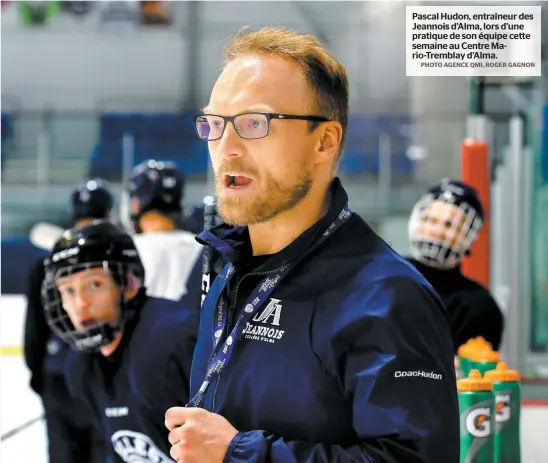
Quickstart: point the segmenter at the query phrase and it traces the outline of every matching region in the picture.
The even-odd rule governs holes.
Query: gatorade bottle
[[[478,350],[473,352],[470,358],[470,364],[471,368],[479,370],[482,375],[484,375],[486,371],[493,370],[496,368],[501,359],[499,353],[491,350]]]
[[[483,378],[478,370],[472,370],[467,378],[457,381],[458,396],[460,416],[460,463],[496,463],[494,458],[494,442],[492,429],[494,422],[494,398],[492,382]]]
[[[461,376],[465,379],[473,368],[474,368],[471,359],[475,352],[483,350],[492,351],[492,346],[484,338],[480,336],[469,340],[464,344],[459,347],[458,352],[458,362],[460,369]]]
[[[485,373],[484,378],[493,382],[493,389],[495,396],[495,430],[494,434],[495,452],[496,463],[520,463],[521,459],[520,442],[520,407],[521,403],[520,382],[520,375],[518,371],[508,369],[507,363],[500,362],[495,369]]]
[[[477,344],[476,339],[470,339],[464,344],[459,347],[457,352],[458,362],[460,373],[460,378],[466,378],[471,370],[470,365],[470,357],[476,348]]]

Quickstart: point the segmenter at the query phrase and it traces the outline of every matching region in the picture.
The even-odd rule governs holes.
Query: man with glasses
[[[239,35],[228,45],[226,66],[214,86],[207,108],[195,119],[198,136],[208,143],[215,174],[219,212],[226,223],[199,235],[198,240],[220,251],[228,263],[214,281],[204,301],[191,375],[191,399],[187,407],[174,407],[165,412],[172,458],[182,463],[254,462],[459,462],[459,421],[450,329],[447,314],[438,296],[422,276],[373,232],[359,216],[349,210],[347,194],[335,174],[348,123],[348,79],[345,69],[315,38],[279,28],[264,28],[257,32]]]

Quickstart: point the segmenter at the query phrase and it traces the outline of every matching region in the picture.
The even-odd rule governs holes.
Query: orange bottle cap
[[[482,378],[481,373],[476,369],[472,369],[467,378],[461,379],[457,381],[457,387],[458,391],[493,391],[493,383],[489,380]]]
[[[457,352],[460,357],[466,357],[466,355],[469,349],[469,346],[467,345],[462,345],[458,348]]]
[[[480,336],[476,338],[475,337],[476,341],[475,341],[477,345],[483,348],[485,348],[489,350],[492,350],[492,344],[486,341],[483,337]]]
[[[510,370],[508,366],[505,362],[498,362],[496,369],[487,371],[484,375],[484,378],[488,379],[495,382],[520,382],[520,373],[515,370]]]
[[[464,358],[471,358],[472,354],[477,351],[483,351],[485,350],[492,351],[492,345],[486,341],[482,336],[470,339],[465,343],[458,348],[458,355]]]
[[[478,347],[475,343],[471,343],[469,342],[460,346],[458,349],[458,355],[465,358],[468,358]]]
[[[471,360],[477,362],[500,362],[500,356],[499,352],[494,351],[490,350],[480,350],[472,353],[470,357]]]

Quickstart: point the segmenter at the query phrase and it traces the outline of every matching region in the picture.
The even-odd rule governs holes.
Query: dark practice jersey
[[[147,297],[146,302],[133,319],[126,325],[120,345],[110,357],[106,358],[99,354],[85,354],[71,350],[67,364],[67,373],[69,388],[73,394],[83,399],[100,421],[105,434],[105,440],[113,445],[108,450],[115,462],[150,461],[161,463],[172,462],[169,452],[168,430],[164,427],[166,409],[175,406],[184,406],[188,402],[190,370],[199,320],[199,312],[195,306],[187,309],[177,302]]]
[[[66,356],[69,350],[69,346],[53,334],[47,322],[41,297],[41,286],[45,277],[44,258],[42,257],[34,262],[29,271],[27,286],[27,307],[24,334],[24,357],[31,374],[30,385],[35,392],[41,395],[43,391],[44,374],[63,375]]]
[[[445,270],[429,267],[413,259],[407,259],[418,269],[439,294],[445,305],[449,314],[455,352],[460,346],[473,337],[482,336],[492,345],[494,350],[499,350],[503,332],[504,321],[502,313],[496,302],[487,289],[480,284],[464,276],[461,272],[460,265],[453,269]]]

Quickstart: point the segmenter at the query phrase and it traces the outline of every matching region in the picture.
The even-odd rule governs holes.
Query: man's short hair
[[[343,129],[340,151],[341,152],[345,140],[348,123],[349,91],[349,81],[347,73],[343,65],[312,35],[298,33],[282,27],[266,27],[254,32],[246,32],[245,28],[238,33],[230,42],[225,51],[225,63],[227,64],[240,56],[247,54],[252,54],[278,56],[297,63],[302,68],[304,75],[315,95],[315,107],[310,109],[317,114],[339,122]],[[312,121],[310,130],[314,129],[320,124]]]

